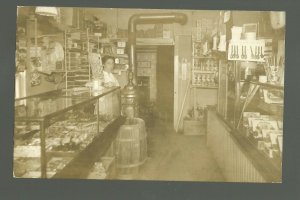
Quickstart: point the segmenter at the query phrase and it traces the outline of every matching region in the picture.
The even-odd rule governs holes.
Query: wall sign
[[[228,53],[228,60],[243,61],[251,61],[264,62],[265,60],[265,40],[239,40],[233,41],[233,40],[229,42]]]
[[[224,23],[226,23],[230,20],[231,12],[232,11],[225,11],[224,14]]]

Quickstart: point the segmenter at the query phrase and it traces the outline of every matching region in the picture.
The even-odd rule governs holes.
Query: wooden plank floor
[[[212,154],[206,146],[205,136],[187,136],[180,134],[174,132],[171,124],[162,122],[154,124],[156,125],[148,130],[148,159],[144,165],[140,167],[139,174],[132,178],[136,180],[152,180],[187,181],[223,182],[224,178]]]

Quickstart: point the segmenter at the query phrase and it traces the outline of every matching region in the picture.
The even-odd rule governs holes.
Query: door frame
[[[178,120],[180,120],[179,117],[179,95],[179,81],[180,77],[179,76],[180,69],[179,52],[179,47],[178,43],[180,35],[181,36],[190,37],[192,40],[192,35],[190,34],[177,34],[173,37],[175,38],[174,43],[174,106],[173,127],[176,132],[179,130],[177,127]]]

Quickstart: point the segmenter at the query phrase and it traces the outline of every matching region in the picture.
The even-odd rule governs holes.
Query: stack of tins
[[[128,118],[125,123],[125,124],[120,127],[118,135],[115,142],[116,154],[116,166],[117,170],[118,178],[123,179],[132,179],[138,172],[141,165],[146,161],[147,157],[147,135],[145,127],[145,121],[139,118]]]

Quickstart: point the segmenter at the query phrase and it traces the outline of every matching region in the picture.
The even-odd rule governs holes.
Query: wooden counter
[[[282,173],[281,166],[276,166],[262,155],[262,153],[257,150],[254,145],[249,142],[243,135],[235,130],[213,110],[209,110],[208,113],[207,136],[207,146],[210,148],[214,155],[216,160],[224,175],[224,176],[228,182],[242,182],[279,183],[283,180],[281,174]]]

